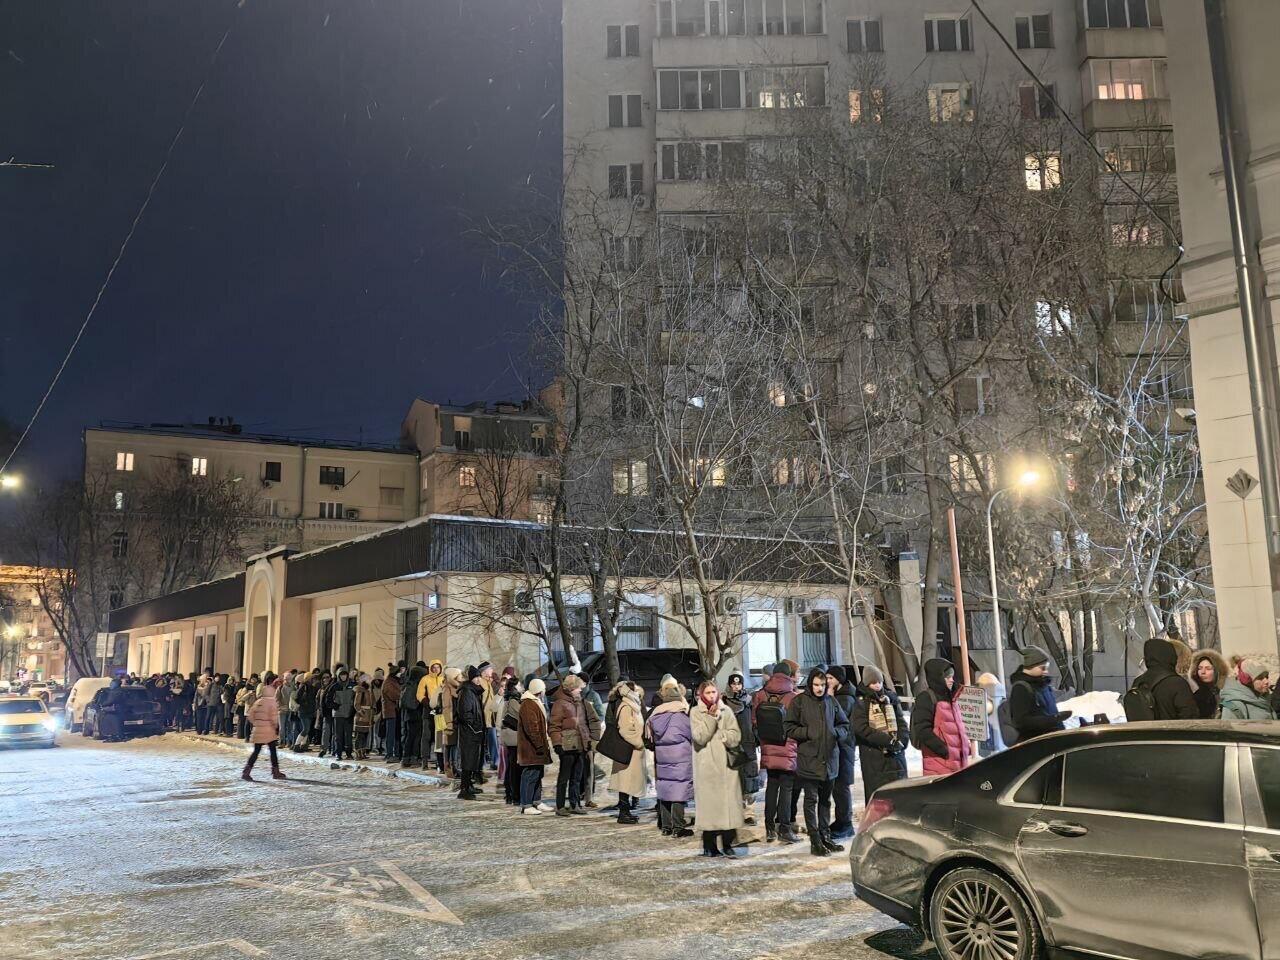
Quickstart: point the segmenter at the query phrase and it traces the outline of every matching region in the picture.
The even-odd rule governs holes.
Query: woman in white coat
[[[698,701],[689,715],[694,749],[693,772],[697,827],[703,832],[703,855],[711,857],[738,857],[733,845],[737,830],[745,823],[740,777],[737,771],[728,765],[728,750],[741,744],[741,732],[734,713],[721,702],[718,689],[713,681],[706,681],[698,687]]]

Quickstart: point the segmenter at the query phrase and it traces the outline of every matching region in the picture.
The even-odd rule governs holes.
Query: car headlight
[[[57,719],[51,716],[44,718],[41,722],[43,727],[51,733],[56,732],[58,724]]]

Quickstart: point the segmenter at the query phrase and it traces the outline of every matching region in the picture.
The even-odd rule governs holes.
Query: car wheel
[[[948,872],[938,883],[929,902],[930,931],[941,960],[1037,960],[1041,952],[1041,939],[1037,923],[1019,892],[999,875],[981,868],[965,867]]]

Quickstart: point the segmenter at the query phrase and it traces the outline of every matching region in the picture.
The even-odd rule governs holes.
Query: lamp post
[[[1001,494],[1014,490],[1023,490],[1036,486],[1040,480],[1039,472],[1031,468],[1022,473],[1014,484],[1002,488],[993,493],[989,500],[986,512],[986,532],[989,561],[989,574],[992,602],[993,624],[997,662],[997,674],[1000,685],[1004,689],[1006,682],[1006,675],[1004,659],[1004,647],[1000,619],[997,579],[993,532],[992,509],[997,499]]]

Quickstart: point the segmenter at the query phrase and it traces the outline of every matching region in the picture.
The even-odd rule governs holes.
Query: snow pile
[[[1123,723],[1126,719],[1121,700],[1121,694],[1114,691],[1093,691],[1058,703],[1059,709],[1072,711],[1073,716],[1066,721],[1067,728],[1079,727],[1081,717],[1091,722],[1096,714],[1105,714],[1112,723]]]

